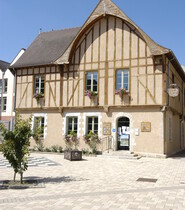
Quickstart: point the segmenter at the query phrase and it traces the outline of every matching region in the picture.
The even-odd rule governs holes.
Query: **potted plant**
[[[71,160],[69,161],[78,160],[82,160],[82,151],[79,151],[77,148],[79,144],[79,138],[78,138],[76,133],[73,131],[71,131],[70,134],[66,135],[65,138],[66,150],[64,152],[64,159]]]
[[[84,140],[86,144],[88,144],[91,149],[93,154],[96,154],[97,150],[97,146],[100,142],[100,140],[97,134],[96,134],[91,131],[86,135],[84,136]]]
[[[123,101],[124,94],[125,96],[127,94],[127,90],[123,88],[120,88],[118,91],[116,88],[115,93],[115,95],[119,95]]]
[[[44,94],[42,93],[35,93],[33,96],[33,98],[35,98],[37,102],[38,105],[40,101],[43,97],[44,99]]]
[[[85,90],[85,96],[87,96],[91,99],[93,99],[97,96],[97,92],[89,90]]]

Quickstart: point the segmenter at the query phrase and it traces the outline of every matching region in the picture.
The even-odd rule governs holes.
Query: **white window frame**
[[[34,113],[32,117],[32,121],[31,126],[33,131],[34,127],[34,122],[35,118],[42,117],[44,117],[44,135],[43,139],[45,139],[47,135],[47,114],[45,113]]]
[[[97,75],[97,91],[94,92],[98,92],[98,72],[96,71],[90,71],[86,73],[86,90],[88,90],[87,87],[87,75],[90,74],[91,74],[91,89],[89,90],[93,91],[93,82],[94,76],[93,78],[93,73],[96,73]]]
[[[87,133],[85,134],[88,134],[88,119],[91,118],[92,118],[92,131],[94,134],[94,125],[95,121],[94,123],[95,118],[98,118],[98,116],[88,116],[87,119]],[[98,128],[99,126],[99,118],[98,120]],[[89,130],[89,132],[90,132],[90,131]]]
[[[77,136],[79,139],[80,133],[80,124],[81,118],[80,113],[64,113],[63,124],[65,126],[62,126],[63,130],[62,128],[63,132],[62,132],[64,136],[67,134],[67,128],[68,130],[67,125],[67,121],[68,117],[77,117],[78,119],[77,124],[78,122],[77,129]]]
[[[34,93],[41,93],[41,89],[42,79],[45,81],[44,75],[35,75],[34,82]],[[36,81],[37,77],[39,80],[39,86],[37,91],[36,87]],[[44,85],[44,90],[45,88],[45,83]],[[43,94],[44,94],[44,93],[43,92]]]
[[[66,135],[70,134],[69,133],[69,127],[68,129],[69,123],[69,118],[72,118],[72,131],[74,131],[74,118],[77,118],[77,134],[78,132],[78,116],[68,116],[66,120],[66,124],[67,122],[66,127]]]
[[[87,118],[90,117],[98,117],[98,135],[101,139],[102,129],[102,116],[101,112],[86,112],[88,113],[84,113],[83,116],[83,135],[86,135],[88,130],[87,127]]]
[[[117,74],[120,70],[121,72],[121,89],[125,88],[124,87],[124,76],[126,72],[128,75],[128,87],[127,91],[129,92],[129,69],[117,69],[116,72],[116,87],[119,91],[120,88],[117,88]]]
[[[42,136],[43,134],[42,139],[44,138],[44,133],[45,121],[45,117],[41,116],[39,117],[34,117],[34,126],[35,126],[36,121],[35,123],[36,119],[43,119],[44,119],[43,132]],[[39,124],[41,124],[38,126],[42,127],[42,120],[41,120]],[[32,128],[34,129],[34,127]]]

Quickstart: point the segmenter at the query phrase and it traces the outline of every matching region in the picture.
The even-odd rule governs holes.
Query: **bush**
[[[42,142],[40,142],[37,146],[38,151],[43,152],[44,151],[44,147]]]
[[[90,153],[88,149],[82,149],[82,154],[84,154],[85,156],[85,154],[89,155],[89,153]]]
[[[2,152],[2,144],[0,144],[0,152]]]
[[[51,151],[54,152],[58,152],[58,146],[57,145],[53,145],[51,148]]]
[[[51,152],[51,149],[50,148],[46,148],[45,151],[47,152]]]
[[[62,153],[63,151],[63,150],[62,146],[59,146],[58,148],[58,152]]]

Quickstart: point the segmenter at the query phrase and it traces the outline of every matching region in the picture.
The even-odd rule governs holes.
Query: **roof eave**
[[[169,60],[170,62],[171,60],[171,62],[179,74],[185,83],[185,73],[181,65],[175,55],[171,49],[167,54],[166,52],[166,55]]]

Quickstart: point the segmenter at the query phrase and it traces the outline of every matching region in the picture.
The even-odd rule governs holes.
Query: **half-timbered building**
[[[97,6],[82,27],[41,33],[37,37],[19,60],[12,67],[16,72],[16,109],[25,117],[29,117],[31,113],[34,119],[41,118],[41,122],[44,127],[44,137],[43,141],[45,146],[60,145],[64,147],[64,136],[72,130],[76,132],[80,140],[80,148],[86,147],[82,137],[90,131],[98,134],[101,139],[112,139],[111,146],[113,150],[126,150],[139,154],[163,156],[172,154],[184,148],[184,88],[185,74],[177,59],[172,51],[159,45],[148,36],[110,0],[100,0]],[[38,104],[33,96],[38,93],[44,95]]]

